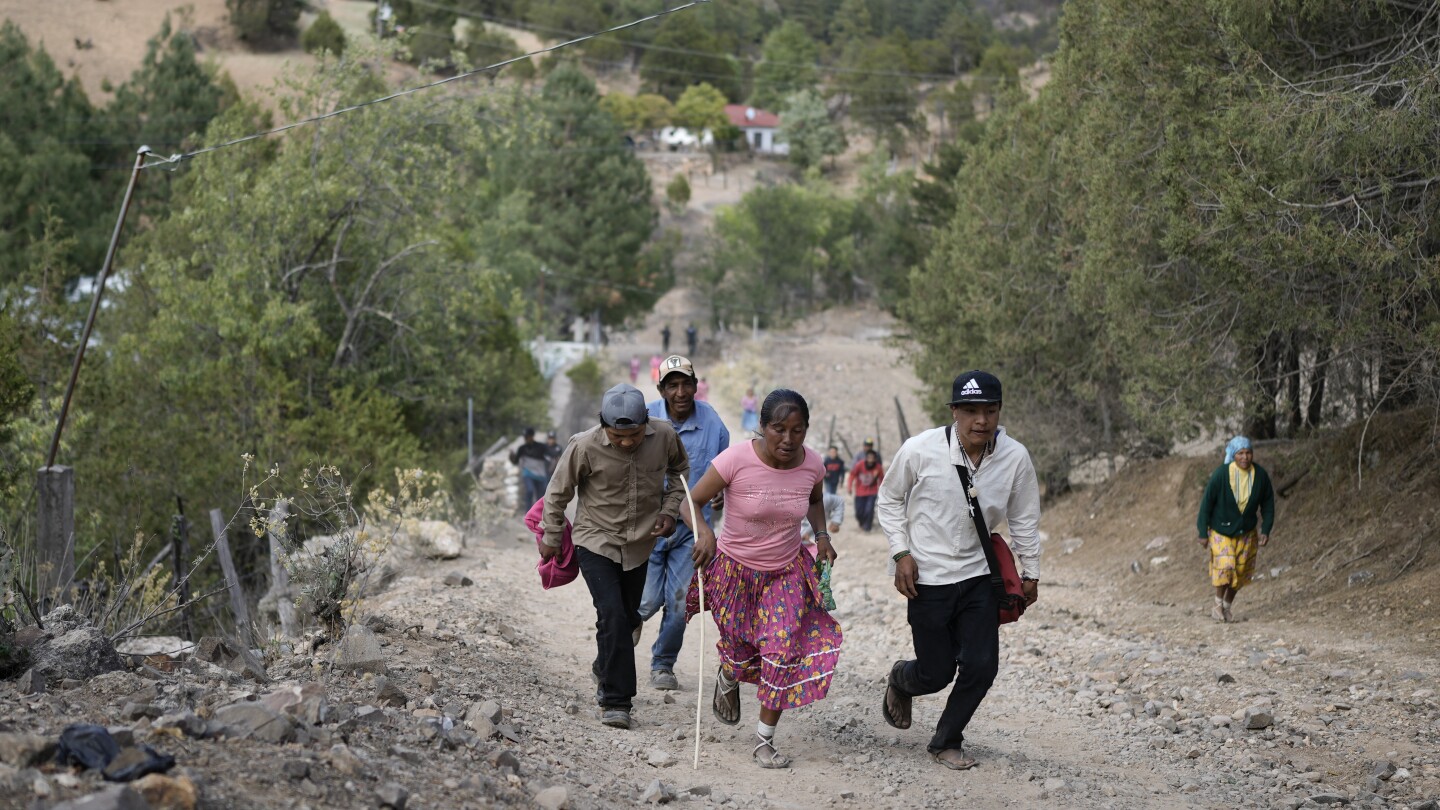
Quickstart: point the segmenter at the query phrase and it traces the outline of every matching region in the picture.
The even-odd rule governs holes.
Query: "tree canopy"
[[[969,366],[982,357],[1024,394],[1006,405],[1047,432],[1040,447],[1051,472],[1095,452],[1154,452],[1216,425],[1266,438],[1366,417],[1377,409],[1440,401],[1436,243],[1432,231],[1440,148],[1432,124],[1440,96],[1428,11],[1401,2],[1326,3],[1299,10],[1291,3],[1077,0],[1067,5],[1052,79],[1034,102],[1004,91],[979,143],[967,148],[955,184],[955,213],[932,256],[912,276],[912,294],[902,307],[928,368]]]
[[[784,111],[787,99],[796,92],[815,89],[819,82],[818,62],[819,46],[807,33],[800,23],[788,20],[767,35],[762,51],[762,61],[756,66],[751,104],[777,112]]]

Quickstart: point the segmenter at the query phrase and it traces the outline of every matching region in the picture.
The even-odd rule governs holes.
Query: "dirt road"
[[[434,576],[406,579],[375,607],[399,620],[436,626],[435,616],[492,616],[515,641],[488,665],[486,693],[511,708],[522,727],[524,753],[558,764],[553,781],[569,784],[569,807],[605,807],[638,802],[655,780],[694,799],[737,806],[952,806],[957,801],[995,806],[1126,807],[1268,807],[1368,801],[1389,806],[1417,805],[1440,794],[1440,770],[1435,755],[1440,716],[1433,692],[1435,660],[1409,654],[1356,630],[1341,632],[1254,620],[1229,626],[1205,623],[1191,612],[1133,604],[1077,581],[1061,559],[1049,561],[1041,600],[1020,623],[1003,629],[1001,675],[970,729],[971,751],[982,764],[966,774],[947,771],[925,757],[924,744],[942,705],[939,697],[916,700],[915,727],[902,733],[885,725],[878,707],[887,665],[911,649],[903,602],[885,575],[883,538],[846,528],[837,538],[836,596],[846,636],[839,671],[826,701],[786,714],[777,739],[796,762],[790,771],[763,771],[749,760],[756,706],[752,687],[742,687],[744,719],[733,729],[714,721],[707,706],[716,661],[711,623],[703,651],[692,621],[678,671],[684,690],[674,694],[640,686],[633,731],[617,731],[598,724],[586,670],[593,655],[593,609],[582,581],[547,593],[537,586],[533,550],[520,533],[476,554],[486,563],[461,568],[477,581],[474,588],[436,590]],[[701,767],[692,770],[697,670],[704,672]],[[636,654],[644,674],[655,630],[652,621]],[[1388,778],[1371,778],[1373,762],[1390,762]]]
[[[598,724],[587,669],[594,654],[593,611],[583,581],[549,592],[539,589],[532,542],[517,525],[499,524],[466,572],[476,580],[475,588],[434,590],[438,572],[386,594],[376,608],[418,624],[434,616],[488,615],[489,640],[503,623],[514,640],[487,656],[485,693],[514,709],[526,753],[556,766],[546,778],[566,785],[570,807],[609,807],[666,795],[729,806],[953,806],[956,802],[1011,807],[1293,807],[1345,802],[1418,807],[1440,795],[1440,706],[1435,697],[1436,658],[1395,626],[1337,626],[1243,604],[1240,624],[1216,625],[1183,597],[1169,604],[1131,592],[1125,562],[1049,540],[1086,531],[1084,511],[1071,504],[1041,522],[1048,536],[1041,600],[1020,623],[1002,629],[1002,673],[970,728],[970,750],[982,763],[974,772],[953,773],[928,760],[924,746],[943,705],[940,696],[916,700],[915,727],[902,733],[885,724],[879,710],[884,674],[912,649],[904,602],[886,576],[884,539],[847,525],[837,536],[836,599],[846,638],[837,675],[827,700],[784,716],[777,740],[796,765],[781,773],[759,769],[749,759],[757,708],[752,687],[743,687],[743,721],[735,729],[716,722],[708,709],[716,660],[713,623],[701,648],[698,622],[692,622],[677,672],[684,688],[680,693],[660,693],[643,683],[657,624],[648,624],[636,656],[642,680],[630,732]],[[838,433],[855,437],[874,428],[888,452],[898,445],[891,397],[899,397],[913,423],[921,420],[914,378],[887,342],[887,321],[853,313],[834,313],[781,335],[697,361],[724,416],[745,385],[796,387],[812,400],[812,426],[837,413]],[[700,768],[692,770],[698,673],[703,673]]]

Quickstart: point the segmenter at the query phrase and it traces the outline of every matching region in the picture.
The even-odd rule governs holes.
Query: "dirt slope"
[[[252,52],[235,39],[227,20],[224,0],[62,0],[58,2],[30,2],[26,0],[0,0],[0,19],[9,19],[21,28],[33,46],[41,43],[64,75],[78,75],[90,99],[98,103],[108,98],[101,85],[107,81],[115,87],[127,80],[145,55],[146,42],[157,34],[167,13],[178,27],[184,14],[201,48],[199,59],[213,61],[230,74],[245,95],[262,100],[289,63],[314,64],[314,58],[298,50],[275,53]],[[90,47],[77,47],[76,40]]]
[[[1257,448],[1256,461],[1268,470],[1277,489],[1290,485],[1285,497],[1277,498],[1277,519],[1270,545],[1261,551],[1258,579],[1237,600],[1238,618],[1278,620],[1318,628],[1328,627],[1389,637],[1390,642],[1433,654],[1440,642],[1440,477],[1431,436],[1431,413],[1413,412],[1375,420],[1360,451],[1361,424],[1308,441],[1264,443]],[[1216,455],[1202,459],[1175,458],[1131,463],[1111,482],[1060,500],[1046,515],[1045,525],[1055,540],[1046,551],[1081,577],[1118,599],[1191,611],[1208,610],[1204,552],[1195,541],[1195,513],[1206,478],[1221,459]]]

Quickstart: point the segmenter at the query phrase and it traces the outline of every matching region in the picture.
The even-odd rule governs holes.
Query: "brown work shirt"
[[[681,481],[689,475],[689,459],[672,425],[658,419],[646,424],[644,441],[631,453],[614,446],[601,425],[573,437],[560,457],[546,491],[542,522],[545,544],[559,547],[565,520],[564,513],[570,499],[578,497],[579,505],[571,534],[574,544],[619,563],[628,571],[648,560],[657,539],[651,536],[656,519],[663,515],[675,519],[684,497]]]

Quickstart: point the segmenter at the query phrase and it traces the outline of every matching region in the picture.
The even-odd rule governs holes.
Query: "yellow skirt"
[[[1209,534],[1210,550],[1209,572],[1212,586],[1227,586],[1236,590],[1250,583],[1257,555],[1259,534],[1258,527],[1238,537],[1232,537],[1221,534],[1212,529]]]

